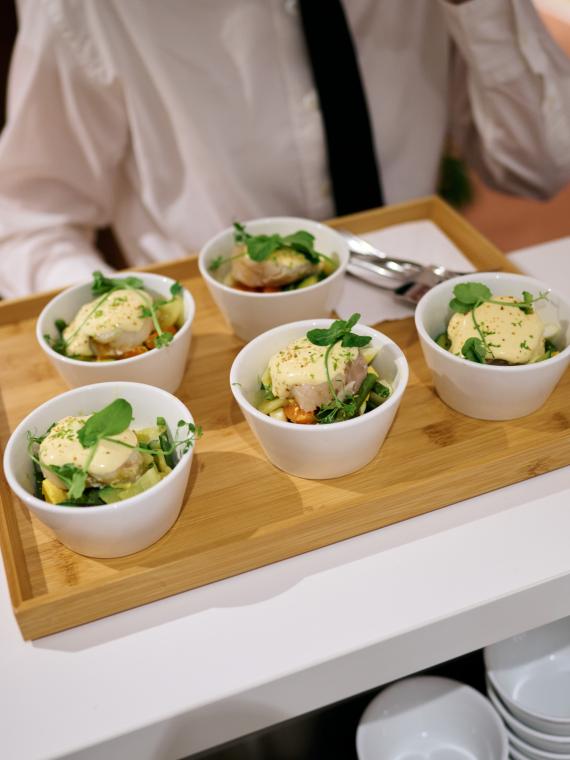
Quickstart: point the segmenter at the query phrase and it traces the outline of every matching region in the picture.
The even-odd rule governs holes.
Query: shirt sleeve
[[[470,164],[475,167],[489,185],[503,191],[524,196],[548,198],[570,182],[570,62],[542,24],[529,0],[473,0],[457,5],[439,0],[450,33],[456,46],[452,60],[451,113],[451,132],[453,140]]]
[[[62,286],[87,278],[95,268],[110,271],[92,245],[94,228],[108,224],[112,216],[115,179],[127,138],[126,118],[119,86],[102,66],[88,68],[88,61],[78,59],[69,30],[57,29],[57,19],[50,18],[47,4],[34,1],[19,4],[19,32],[13,56],[9,82],[7,124],[0,138],[0,293],[4,298]]]

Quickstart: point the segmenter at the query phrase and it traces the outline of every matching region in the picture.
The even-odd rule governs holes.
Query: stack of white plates
[[[570,617],[487,647],[484,652],[489,697],[506,726],[510,747],[510,756],[515,760],[570,760]]]
[[[400,681],[386,688],[368,705],[359,723],[356,739],[358,756],[360,760],[481,760],[507,760],[508,744],[506,731],[495,710],[486,698],[469,686],[449,679],[429,676],[418,676]]]

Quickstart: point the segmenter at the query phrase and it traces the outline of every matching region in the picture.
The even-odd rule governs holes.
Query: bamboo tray
[[[241,344],[224,324],[198,274],[195,257],[151,268],[179,279],[192,291],[198,307],[188,372],[179,394],[206,432],[198,444],[185,505],[178,521],[168,534],[149,549],[126,558],[96,561],[66,550],[11,494],[3,476],[0,485],[0,539],[14,610],[24,638],[33,639],[330,544],[549,471],[570,463],[570,437],[567,410],[570,374],[566,374],[546,406],[531,416],[510,422],[483,422],[464,417],[450,410],[434,394],[411,319],[383,324],[381,328],[403,348],[410,364],[410,383],[392,429],[376,460],[357,473],[331,481],[307,481],[285,475],[267,462],[231,396],[227,372]],[[66,389],[38,347],[34,335],[35,318],[52,293],[0,304],[0,384],[3,390],[0,418],[2,447],[16,424],[37,405]],[[479,269],[515,270],[503,255],[438,198],[429,198],[373,212],[351,216],[333,222],[359,233],[420,218],[433,220]]]

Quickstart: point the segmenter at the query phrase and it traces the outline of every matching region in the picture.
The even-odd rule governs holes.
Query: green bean
[[[377,381],[377,376],[369,372],[364,379],[359,389],[356,399],[354,416],[357,416],[362,405]]]

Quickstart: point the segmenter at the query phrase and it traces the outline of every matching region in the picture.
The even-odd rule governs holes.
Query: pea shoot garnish
[[[135,276],[128,276],[124,278],[108,278],[99,271],[93,272],[93,281],[91,287],[92,294],[95,296],[109,294],[115,290],[124,289],[144,289],[144,282],[139,278]]]
[[[324,259],[332,263],[331,258],[315,250],[314,245],[315,236],[304,230],[299,230],[289,235],[283,236],[277,234],[267,235],[263,234],[253,235],[247,232],[245,226],[238,222],[234,222],[234,242],[238,245],[245,245],[246,251],[229,257],[219,256],[212,261],[209,266],[210,271],[215,271],[224,264],[247,254],[253,261],[260,262],[267,260],[272,254],[281,249],[291,249],[303,255],[311,264],[318,264],[320,260]]]
[[[155,342],[156,348],[161,348],[166,346],[173,340],[174,336],[171,332],[163,331],[158,320],[157,310],[161,307],[173,301],[176,297],[180,295],[182,291],[182,285],[178,282],[176,282],[170,287],[171,299],[160,299],[153,301],[149,307],[141,307],[141,315],[144,317],[151,317],[157,336]]]
[[[323,423],[331,423],[349,419],[355,416],[364,400],[378,379],[373,375],[366,376],[356,396],[350,395],[341,400],[337,394],[330,376],[329,357],[334,346],[340,342],[341,346],[347,348],[360,348],[370,344],[371,336],[364,336],[353,333],[352,329],[360,318],[361,314],[355,313],[347,320],[335,320],[328,329],[315,328],[307,332],[307,339],[316,346],[327,346],[324,356],[325,371],[328,386],[332,399],[328,404],[321,406],[316,415],[318,422]]]
[[[534,313],[534,304],[539,301],[548,299],[548,292],[542,292],[536,297],[527,291],[523,291],[521,301],[501,301],[494,299],[491,291],[485,284],[476,282],[467,282],[456,285],[453,290],[454,297],[449,304],[450,309],[455,313],[466,314],[470,313],[478,337],[470,337],[464,343],[461,349],[461,353],[465,359],[478,363],[485,363],[488,357],[494,360],[493,345],[487,339],[492,333],[485,329],[478,319],[476,313],[478,308],[486,303],[517,309],[527,315]],[[444,347],[442,336],[438,336],[437,342]]]

